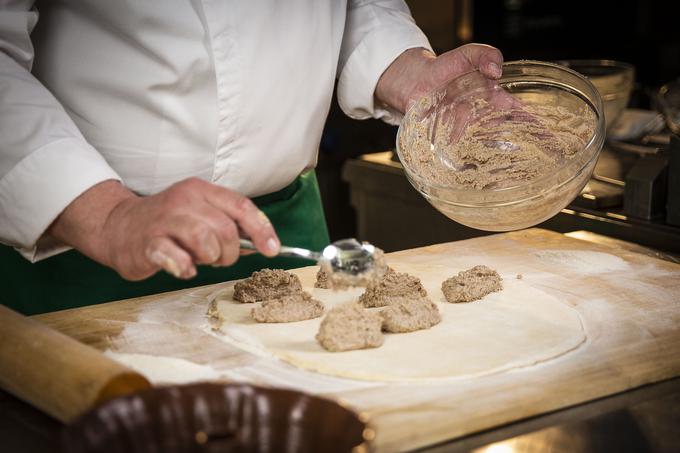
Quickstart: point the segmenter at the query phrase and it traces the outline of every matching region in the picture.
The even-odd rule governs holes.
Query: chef
[[[39,15],[31,0],[0,0],[0,228],[1,302],[25,313],[42,312],[240,278],[262,267],[290,267],[300,263],[275,258],[281,243],[320,251],[329,241],[313,168],[336,77],[339,105],[353,119],[380,118],[395,125],[412,101],[453,76],[478,68],[490,79],[501,77],[502,54],[495,48],[473,43],[435,57],[425,36],[415,24],[406,5],[400,0],[366,1],[314,0],[280,1],[168,0],[162,3],[79,0],[39,3]],[[250,237],[262,254],[240,257],[238,237]]]

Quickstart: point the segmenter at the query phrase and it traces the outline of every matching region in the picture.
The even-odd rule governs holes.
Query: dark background
[[[582,0],[565,2],[561,1],[519,0],[487,0],[474,2],[473,26],[474,40],[494,45],[503,51],[507,60],[524,59],[539,59],[543,60],[584,58],[609,59],[625,61],[635,65],[637,72],[637,81],[644,85],[661,85],[680,75],[680,16],[677,12],[680,2],[668,0]]]
[[[680,76],[680,15],[676,12],[680,2],[655,0],[587,0],[565,1],[535,0],[472,0],[462,1],[440,0],[412,0],[407,2],[416,21],[429,38],[436,52],[441,53],[468,42],[486,43],[502,49],[506,60],[527,59],[549,60],[568,59],[612,59],[632,63],[636,68],[636,84],[630,106],[644,108],[655,108],[654,95],[660,85]],[[362,154],[393,149],[396,129],[375,120],[357,121],[346,118],[334,100],[320,147],[319,164],[317,170],[328,223],[332,239],[356,236],[355,213],[349,202],[349,188],[341,179],[342,164],[348,159]]]

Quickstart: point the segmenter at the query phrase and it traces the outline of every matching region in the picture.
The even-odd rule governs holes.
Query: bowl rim
[[[554,172],[550,172],[536,179],[520,184],[507,187],[488,189],[464,188],[460,189],[428,182],[417,174],[405,164],[399,144],[402,131],[403,121],[419,104],[417,100],[407,110],[404,114],[396,135],[396,150],[401,164],[404,168],[408,177],[429,188],[456,194],[506,194],[531,185],[540,183],[551,179],[569,167],[568,162]],[[605,132],[604,109],[601,95],[589,79],[571,68],[550,62],[523,59],[504,62],[503,67],[524,66],[534,66],[551,68],[568,73],[576,77],[586,84],[594,95],[594,105],[591,105],[597,115],[597,124],[593,134],[585,145],[584,150],[594,145],[596,141],[604,142]],[[474,73],[481,73],[479,68],[456,76],[449,79],[424,95],[420,99],[427,97],[447,86],[454,81]],[[596,151],[578,168],[577,174],[591,162],[593,158],[597,158],[600,153]],[[556,186],[550,186],[545,190],[518,201],[524,201],[543,194]],[[480,205],[473,203],[470,207]],[[598,131],[603,131],[599,135]]]
[[[584,66],[596,66],[612,68],[616,68],[635,71],[635,66],[630,63],[618,60],[608,59],[560,59],[558,60],[554,60],[554,63],[572,70],[572,67],[567,65]]]

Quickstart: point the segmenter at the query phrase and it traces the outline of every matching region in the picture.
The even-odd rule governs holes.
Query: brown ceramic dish
[[[288,390],[262,388],[243,384],[206,384],[156,388],[107,402],[85,414],[65,429],[63,439],[64,450],[71,453],[108,452],[124,453],[223,452],[367,452],[372,432],[357,414],[330,400]]]

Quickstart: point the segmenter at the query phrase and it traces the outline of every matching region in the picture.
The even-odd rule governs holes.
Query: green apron
[[[288,269],[313,264],[307,260],[281,257],[269,258],[256,254],[241,257],[232,267],[199,266],[197,277],[187,281],[177,279],[162,271],[143,281],[133,282],[122,279],[115,271],[99,264],[74,250],[66,252],[36,263],[30,263],[12,248],[0,245],[0,260],[1,278],[0,303],[24,314],[29,315],[123,299],[232,280],[246,277],[256,270],[267,267]],[[253,199],[256,204],[268,215],[278,234],[282,244],[320,250],[328,244],[329,239],[315,173],[311,171],[297,178],[292,184],[277,192]]]

